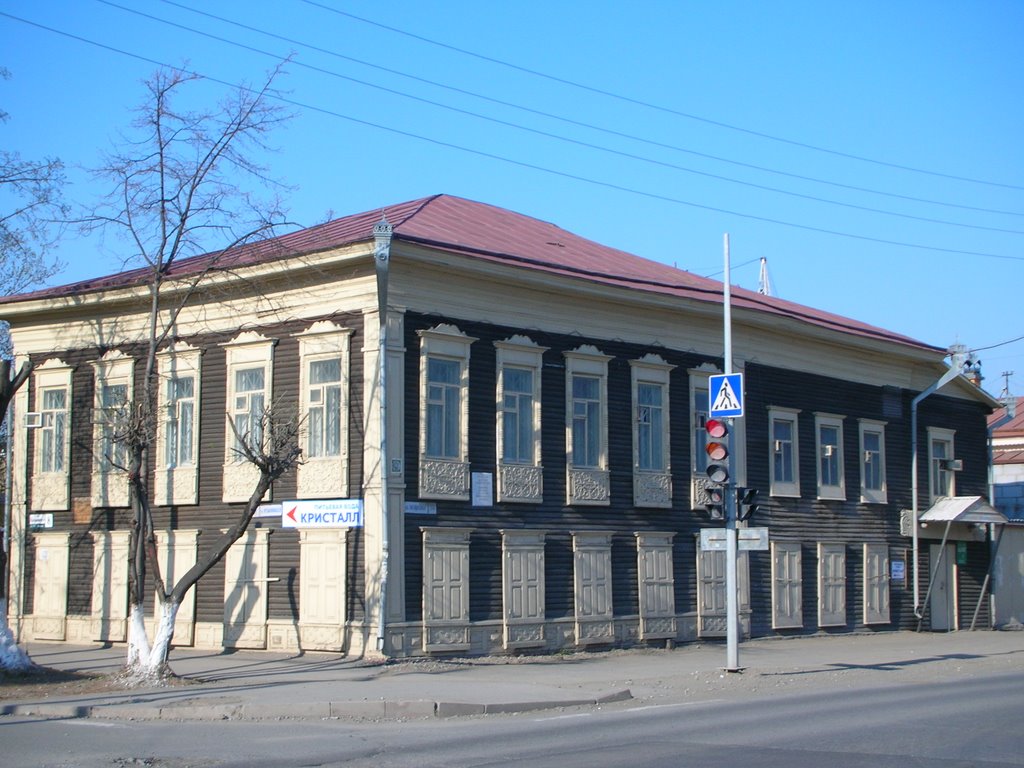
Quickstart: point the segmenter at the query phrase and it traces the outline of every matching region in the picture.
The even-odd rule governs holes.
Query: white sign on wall
[[[282,503],[282,526],[286,528],[346,528],[363,526],[363,499],[336,499],[326,500],[287,501]]]

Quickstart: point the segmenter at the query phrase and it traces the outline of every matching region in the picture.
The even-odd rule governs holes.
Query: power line
[[[376,70],[484,101],[590,130],[668,150],[748,169],[842,189],[914,202],[982,213],[1024,217],[1024,212],[1000,210],[907,195],[848,184],[826,179],[794,173],[706,153],[612,129],[497,98],[489,95],[461,88],[377,64],[233,20],[170,0],[159,0],[165,4],[230,25]],[[96,1],[168,24],[172,23],[105,0]],[[372,84],[355,81],[373,87],[379,87]]]
[[[433,138],[339,113],[326,108],[293,100],[274,93],[273,98],[280,102],[375,129],[516,166],[604,188],[706,211],[808,231],[862,241],[940,253],[1017,261],[1024,261],[1024,256],[1018,256],[923,245],[839,231],[711,206],[566,172]],[[1,16],[71,39],[160,67],[175,69],[233,89],[247,88],[200,72],[188,70],[35,22],[0,11]]]
[[[1020,186],[917,168],[832,149],[769,134],[707,118],[591,86],[448,44],[331,7],[315,0],[301,0],[307,4],[351,19],[458,53],[512,69],[527,74],[617,100],[721,128],[804,149],[894,169],[975,184],[1024,191],[1024,186]]]
[[[745,187],[854,210],[921,222],[1003,234],[1024,235],[1024,231],[959,222],[892,211],[840,201],[759,184],[699,170],[603,146],[496,118],[369,82],[300,61],[294,61],[294,65],[316,72],[341,79],[435,107],[529,133],[624,158]],[[282,56],[259,48],[123,6],[110,0],[96,0],[102,4],[228,45],[279,60]],[[299,45],[303,43],[243,25],[236,25]],[[231,24],[235,22],[198,11],[203,15]],[[190,10],[176,3],[169,3]]]

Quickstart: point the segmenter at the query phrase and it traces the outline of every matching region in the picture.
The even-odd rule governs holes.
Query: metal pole
[[[734,443],[732,425],[734,420],[728,419],[730,425],[727,436],[728,444],[728,466],[729,478],[725,484],[723,502],[726,519],[726,558],[727,660],[726,671],[739,672],[738,643],[739,627],[738,616],[736,503],[733,478],[735,470]],[[732,373],[731,304],[730,249],[729,236],[727,232],[724,236],[724,283],[723,287],[724,349],[724,372],[727,376]]]

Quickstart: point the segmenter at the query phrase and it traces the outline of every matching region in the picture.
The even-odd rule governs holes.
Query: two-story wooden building
[[[172,577],[186,569],[253,490],[252,471],[232,449],[233,425],[246,425],[270,402],[289,404],[302,415],[304,464],[278,482],[247,533],[180,608],[175,644],[414,654],[500,652],[686,641],[724,635],[724,553],[700,550],[699,530],[708,527],[704,447],[709,376],[723,369],[723,291],[720,283],[588,241],[553,225],[491,206],[441,195],[346,217],[241,250],[213,273],[179,319],[173,339],[159,352],[160,422],[149,477],[158,516],[160,566]],[[753,292],[732,290],[733,369],[744,374],[744,417],[733,422],[738,483],[760,490],[760,510],[750,524],[769,528],[769,550],[742,552],[740,581],[743,628],[753,635],[911,628],[927,610],[913,575],[928,572],[930,551],[906,530],[916,452],[920,511],[942,496],[986,494],[985,419],[996,402],[960,375],[919,403],[914,399],[948,372],[944,350],[863,323]],[[36,370],[15,402],[11,619],[23,639],[125,640],[128,484],[110,461],[108,404],[137,392],[148,305],[144,273],[140,270],[5,299],[0,304],[19,356],[31,358]],[[954,594],[972,611],[990,560],[983,537],[967,543]],[[208,264],[201,256],[178,265],[170,280],[189,277]],[[912,409],[919,440],[911,440]]]

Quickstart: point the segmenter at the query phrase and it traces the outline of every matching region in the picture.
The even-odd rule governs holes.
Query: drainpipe
[[[377,650],[383,653],[385,644],[386,604],[388,585],[390,512],[389,505],[387,430],[387,402],[386,375],[388,351],[387,336],[387,312],[390,251],[393,228],[382,212],[382,218],[374,227],[374,253],[377,281],[379,332],[378,368],[379,372],[378,391],[380,419],[380,446],[381,522],[382,528],[381,539],[380,594],[377,638]]]
[[[918,461],[918,440],[917,417],[918,404],[925,399],[961,375],[962,367],[967,355],[959,350],[952,353],[952,367],[937,381],[913,399],[911,409],[912,487],[912,531],[914,615],[919,621],[924,617],[920,601],[919,544]]]

